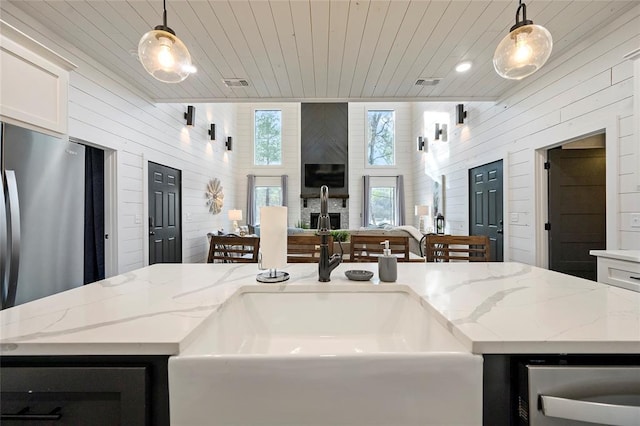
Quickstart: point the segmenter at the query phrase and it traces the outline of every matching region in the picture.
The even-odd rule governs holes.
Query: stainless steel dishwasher
[[[521,365],[520,375],[526,375],[525,388],[520,390],[518,397],[518,408],[520,424],[532,426],[580,426],[595,425],[640,426],[640,366],[601,366]]]

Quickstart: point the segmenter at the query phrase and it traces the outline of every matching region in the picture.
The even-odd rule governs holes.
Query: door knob
[[[496,233],[499,234],[503,234],[503,229],[499,228],[500,229],[497,229]]]

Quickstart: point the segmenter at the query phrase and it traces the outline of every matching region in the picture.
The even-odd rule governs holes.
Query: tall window
[[[367,153],[367,165],[395,165],[395,112],[392,110],[368,110]]]
[[[255,209],[256,207],[255,218],[256,224],[260,224],[260,208],[267,206],[282,206],[282,188],[279,186],[255,186]]]
[[[279,110],[256,110],[254,118],[254,165],[282,165],[282,112]]]
[[[395,215],[396,209],[396,187],[395,186],[374,186],[370,187],[369,199],[370,205],[369,211],[370,215],[369,220],[369,226],[374,227],[378,227],[386,225],[396,225],[396,219]]]

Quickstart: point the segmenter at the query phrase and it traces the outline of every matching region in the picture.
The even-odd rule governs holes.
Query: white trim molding
[[[633,128],[633,136],[636,142],[636,162],[638,166],[636,169],[636,178],[637,190],[640,191],[640,47],[624,55],[624,58],[633,61],[633,119],[634,123]]]
[[[546,172],[543,166],[546,161],[546,150],[561,145],[579,137],[599,133],[604,129],[606,144],[606,243],[607,250],[616,250],[619,245],[619,220],[620,208],[617,200],[619,188],[618,177],[618,169],[617,165],[619,156],[619,115],[599,120],[589,120],[581,125],[575,122],[569,122],[561,124],[555,143],[533,150],[535,170],[535,213],[536,219],[535,223],[536,245],[536,266],[548,269],[549,244],[548,233],[544,228],[544,223],[548,221],[548,181]]]
[[[634,136],[636,151],[636,161],[637,165],[636,170],[636,176],[637,190],[640,191],[640,47],[625,55],[624,58],[633,61],[634,87],[633,115],[634,117]]]

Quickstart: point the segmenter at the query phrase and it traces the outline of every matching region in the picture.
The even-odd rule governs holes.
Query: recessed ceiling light
[[[459,63],[455,68],[456,71],[460,73],[468,71],[472,67],[472,63],[468,61],[464,61],[464,62]]]

